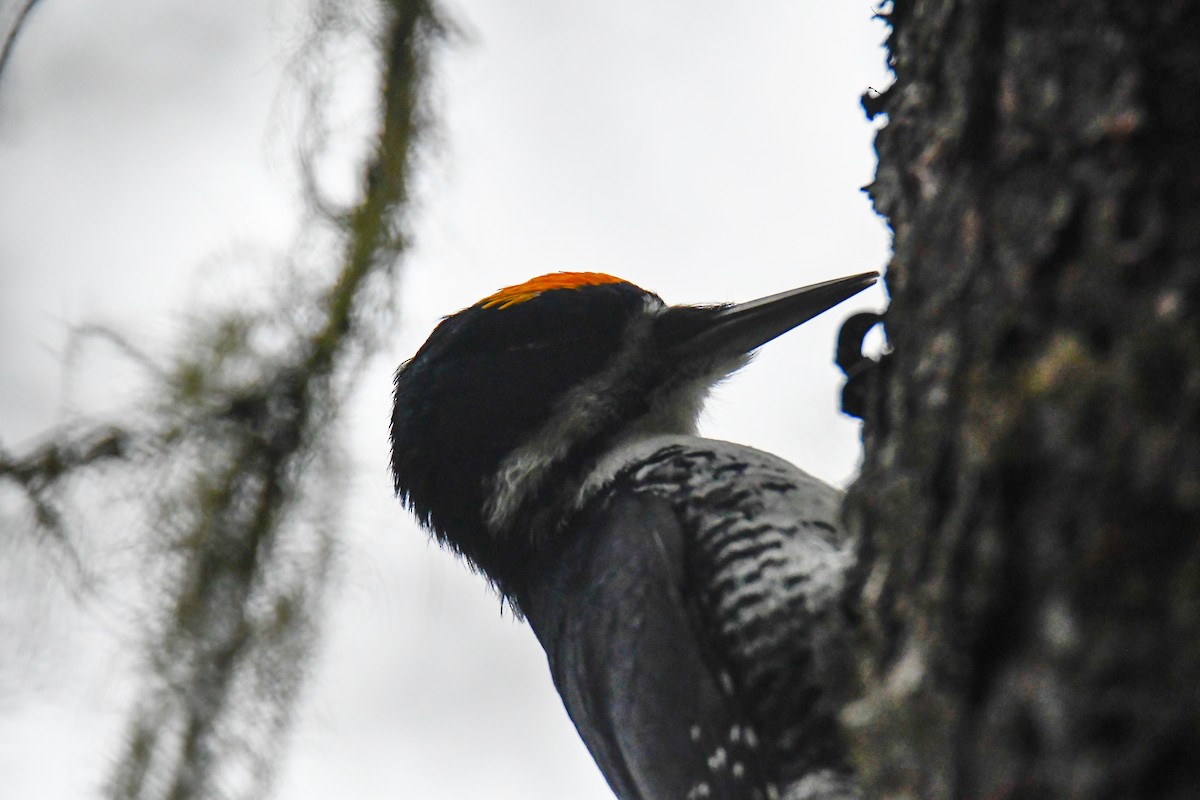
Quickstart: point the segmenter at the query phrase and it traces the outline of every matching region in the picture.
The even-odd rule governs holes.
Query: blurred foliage
[[[418,142],[428,123],[427,89],[430,53],[447,31],[430,2],[387,0],[373,7],[319,0],[312,6],[312,30],[292,73],[306,94],[306,118],[299,148],[308,218],[294,254],[263,302],[196,314],[176,352],[164,365],[138,353],[151,386],[145,402],[122,422],[81,430],[79,425],[50,433],[41,444],[21,454],[0,448],[0,485],[16,486],[32,509],[33,529],[68,555],[83,586],[91,568],[75,549],[81,538],[63,511],[65,493],[91,481],[126,481],[127,498],[138,507],[143,573],[132,577],[154,603],[145,643],[145,675],[135,699],[125,747],[106,788],[112,798],[261,797],[267,793],[314,647],[335,532],[338,503],[336,416],[364,362],[390,327],[395,274],[407,243],[404,224]],[[315,168],[327,139],[322,102],[331,92],[329,51],[347,46],[374,48],[378,56],[378,126],[362,169],[361,197],[343,209],[321,191]],[[100,332],[133,353],[117,331]]]

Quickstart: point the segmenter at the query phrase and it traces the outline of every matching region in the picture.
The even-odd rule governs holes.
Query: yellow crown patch
[[[476,304],[483,308],[498,308],[503,309],[530,300],[547,291],[558,289],[576,289],[580,287],[627,282],[622,279],[604,273],[588,272],[557,272],[536,277],[523,283],[503,288]]]

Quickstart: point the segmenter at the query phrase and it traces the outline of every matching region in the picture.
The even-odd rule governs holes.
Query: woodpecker
[[[876,272],[850,276],[739,304],[668,306],[655,294],[604,273],[548,274],[502,290],[441,321],[421,348],[395,372],[391,465],[396,493],[437,541],[482,573],[516,615],[527,620],[546,653],[553,681],[575,726],[616,796],[624,800],[856,800],[861,797],[839,739],[836,716],[846,694],[849,674],[847,572],[854,564],[855,544],[839,525],[841,492],[775,456],[746,446],[696,436],[697,416],[711,387],[748,363],[755,349],[875,283]]]

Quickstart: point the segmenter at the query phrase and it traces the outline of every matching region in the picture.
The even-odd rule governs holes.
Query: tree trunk
[[[898,80],[877,103],[890,120],[876,139],[880,162],[871,197],[896,231],[886,327],[891,347],[868,388],[863,471],[847,502],[847,522],[862,535],[863,697],[844,716],[870,796],[920,798],[1200,798],[1200,226],[1200,1],[895,0],[889,44]]]

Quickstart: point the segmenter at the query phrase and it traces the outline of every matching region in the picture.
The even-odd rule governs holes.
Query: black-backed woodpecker
[[[837,279],[742,304],[674,307],[631,283],[599,273],[555,273],[506,288],[441,321],[420,350],[396,372],[391,463],[396,492],[440,543],[464,557],[531,626],[546,652],[553,680],[576,727],[616,795],[623,800],[857,800],[860,796],[843,751],[836,721],[849,676],[846,583],[855,545],[839,525],[841,492],[769,453],[696,435],[697,416],[710,387],[747,363],[753,350],[875,283],[875,272]]]

